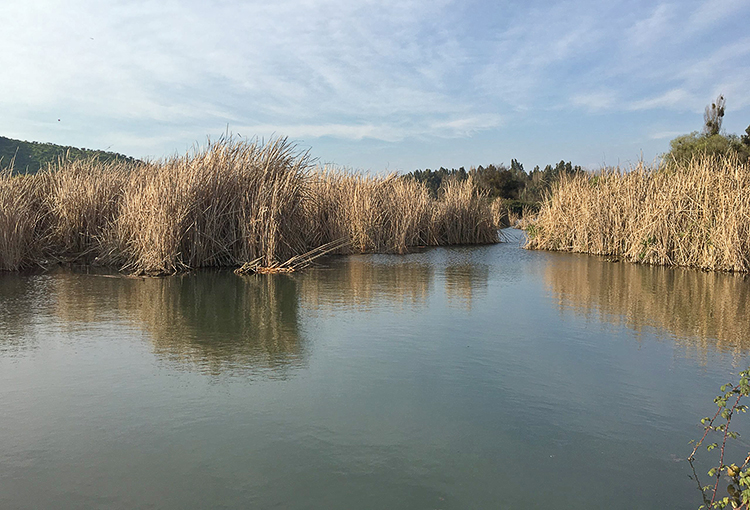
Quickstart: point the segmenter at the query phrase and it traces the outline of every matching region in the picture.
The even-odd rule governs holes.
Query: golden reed
[[[697,157],[682,165],[673,164],[650,168],[641,164],[627,171],[611,170],[585,176],[565,177],[554,187],[535,220],[526,225],[528,237],[526,248],[576,252],[617,257],[628,261],[659,265],[692,267],[710,270],[745,272],[750,271],[750,165],[732,157]]]
[[[476,190],[471,181],[445,183],[438,200],[431,198],[424,184],[391,176],[375,177],[313,167],[307,153],[301,153],[284,138],[265,143],[221,139],[194,153],[135,165],[89,161],[62,161],[37,175],[12,176],[9,168],[0,174],[0,271],[61,262],[107,265],[142,274],[169,274],[200,267],[239,266],[244,262],[260,259],[262,265],[270,266],[330,242],[345,238],[350,243],[337,252],[405,252],[412,246],[490,243],[499,241],[487,198]]]

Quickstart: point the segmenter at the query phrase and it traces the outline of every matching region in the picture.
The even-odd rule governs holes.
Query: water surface
[[[178,277],[143,279],[67,271],[38,275],[0,274],[0,508],[324,508],[328,509],[603,508],[697,508],[701,500],[687,463],[688,441],[701,435],[698,419],[712,412],[717,387],[748,364],[750,283],[742,276],[614,263],[583,255],[522,251],[516,231],[510,241],[502,245],[433,249],[404,256],[373,255],[338,258],[300,274],[239,277],[228,271],[205,271]],[[749,444],[741,440],[731,452],[736,461]]]

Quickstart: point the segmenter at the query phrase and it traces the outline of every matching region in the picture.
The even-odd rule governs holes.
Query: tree
[[[704,127],[703,131],[706,136],[711,136],[719,134],[721,130],[721,126],[725,111],[725,104],[726,102],[723,94],[720,94],[715,101],[705,108],[704,119]]]
[[[526,175],[522,164],[515,159],[511,159],[511,165],[510,170],[515,176],[519,176],[524,175],[522,176],[526,177]]]
[[[697,155],[719,156],[724,156],[733,153],[737,154],[742,158],[747,159],[750,154],[750,145],[746,145],[741,142],[738,136],[734,134],[726,135],[719,134],[707,135],[697,132],[693,132],[689,134],[680,136],[672,140],[670,143],[671,150],[667,154],[669,160],[673,160],[679,163],[683,163],[688,161]]]
[[[696,156],[703,155],[722,157],[723,156],[734,155],[744,162],[750,159],[750,125],[746,131],[747,135],[740,138],[735,134],[721,133],[721,126],[725,112],[726,102],[723,95],[719,95],[717,100],[705,107],[703,132],[696,132],[680,136],[670,141],[670,151],[664,155],[668,163],[684,164]]]

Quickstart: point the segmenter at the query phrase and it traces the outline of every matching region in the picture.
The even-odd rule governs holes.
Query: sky
[[[117,0],[3,0],[0,5],[0,136],[113,151],[136,157],[156,159],[187,152],[227,132],[249,138],[287,137],[321,163],[377,173],[506,163],[515,158],[528,170],[564,159],[588,168],[650,162],[669,149],[672,137],[702,129],[704,107],[722,93],[726,98],[725,130],[742,134],[750,121],[750,0],[586,1],[313,0],[238,1],[234,0],[135,1]]]

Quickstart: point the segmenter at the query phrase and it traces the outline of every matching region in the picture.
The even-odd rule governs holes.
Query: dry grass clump
[[[498,241],[498,234],[491,209],[486,195],[478,190],[471,179],[460,181],[453,179],[447,179],[443,184],[439,192],[440,197],[433,212],[431,230],[432,244],[439,245],[474,244],[488,244]]]
[[[10,168],[0,172],[0,270],[17,270],[25,266],[32,264],[38,250],[39,238],[37,228],[42,218],[41,205],[43,194],[42,185],[43,179],[33,176],[20,176],[12,177]]]
[[[12,177],[8,171],[0,175],[0,269],[16,270],[26,266],[56,262],[82,262],[117,266],[126,271],[142,274],[169,274],[198,267],[237,266],[252,262],[258,268],[285,268],[283,262],[304,256],[322,245],[334,243],[337,252],[406,252],[411,246],[489,243],[498,241],[487,199],[478,193],[471,182],[447,182],[438,200],[431,198],[424,184],[391,176],[376,177],[331,170],[312,171],[308,154],[299,152],[284,138],[265,143],[221,139],[190,154],[135,165],[131,164],[62,160],[37,175]]]
[[[526,248],[569,251],[621,257],[626,260],[651,264],[693,267],[715,270],[747,272],[750,268],[750,166],[731,157],[700,157],[680,166],[649,168],[641,165],[626,172],[604,171],[596,175],[563,177],[542,207],[536,220],[526,227],[529,237]]]
[[[509,225],[510,224],[509,212],[502,198],[495,198],[490,205],[490,209],[495,227],[499,229]]]
[[[125,187],[119,214],[113,226],[113,239],[117,245],[112,251],[112,258],[121,258],[125,268],[136,272],[157,273],[172,273],[189,268],[240,265],[244,261],[260,258],[265,266],[292,256],[306,249],[302,202],[306,197],[306,173],[309,161],[306,153],[298,154],[285,138],[265,145],[221,140],[194,154],[148,164],[133,173]]]
[[[394,174],[384,178],[324,169],[313,176],[308,216],[313,225],[311,231],[318,234],[313,243],[324,243],[343,238],[350,239],[349,251],[357,252],[404,253],[411,247],[462,244],[481,244],[497,242],[498,237],[487,197],[478,191],[471,180],[461,181],[449,180],[444,183],[437,200],[431,198],[425,185],[417,181],[397,178]]]
[[[411,247],[430,244],[429,233],[433,201],[424,185],[411,180],[399,179],[394,175],[379,177],[324,169],[312,174],[311,191],[312,200],[308,202],[308,219],[313,237],[310,241],[313,246],[344,238],[349,239],[348,251],[356,252],[381,252],[404,253]]]
[[[43,245],[47,256],[68,261],[89,262],[103,255],[102,248],[107,242],[108,230],[119,214],[120,202],[131,165],[117,162],[103,163],[96,160],[82,160],[72,161],[63,159],[40,176],[46,186],[42,207],[44,218],[43,224],[44,234]]]

